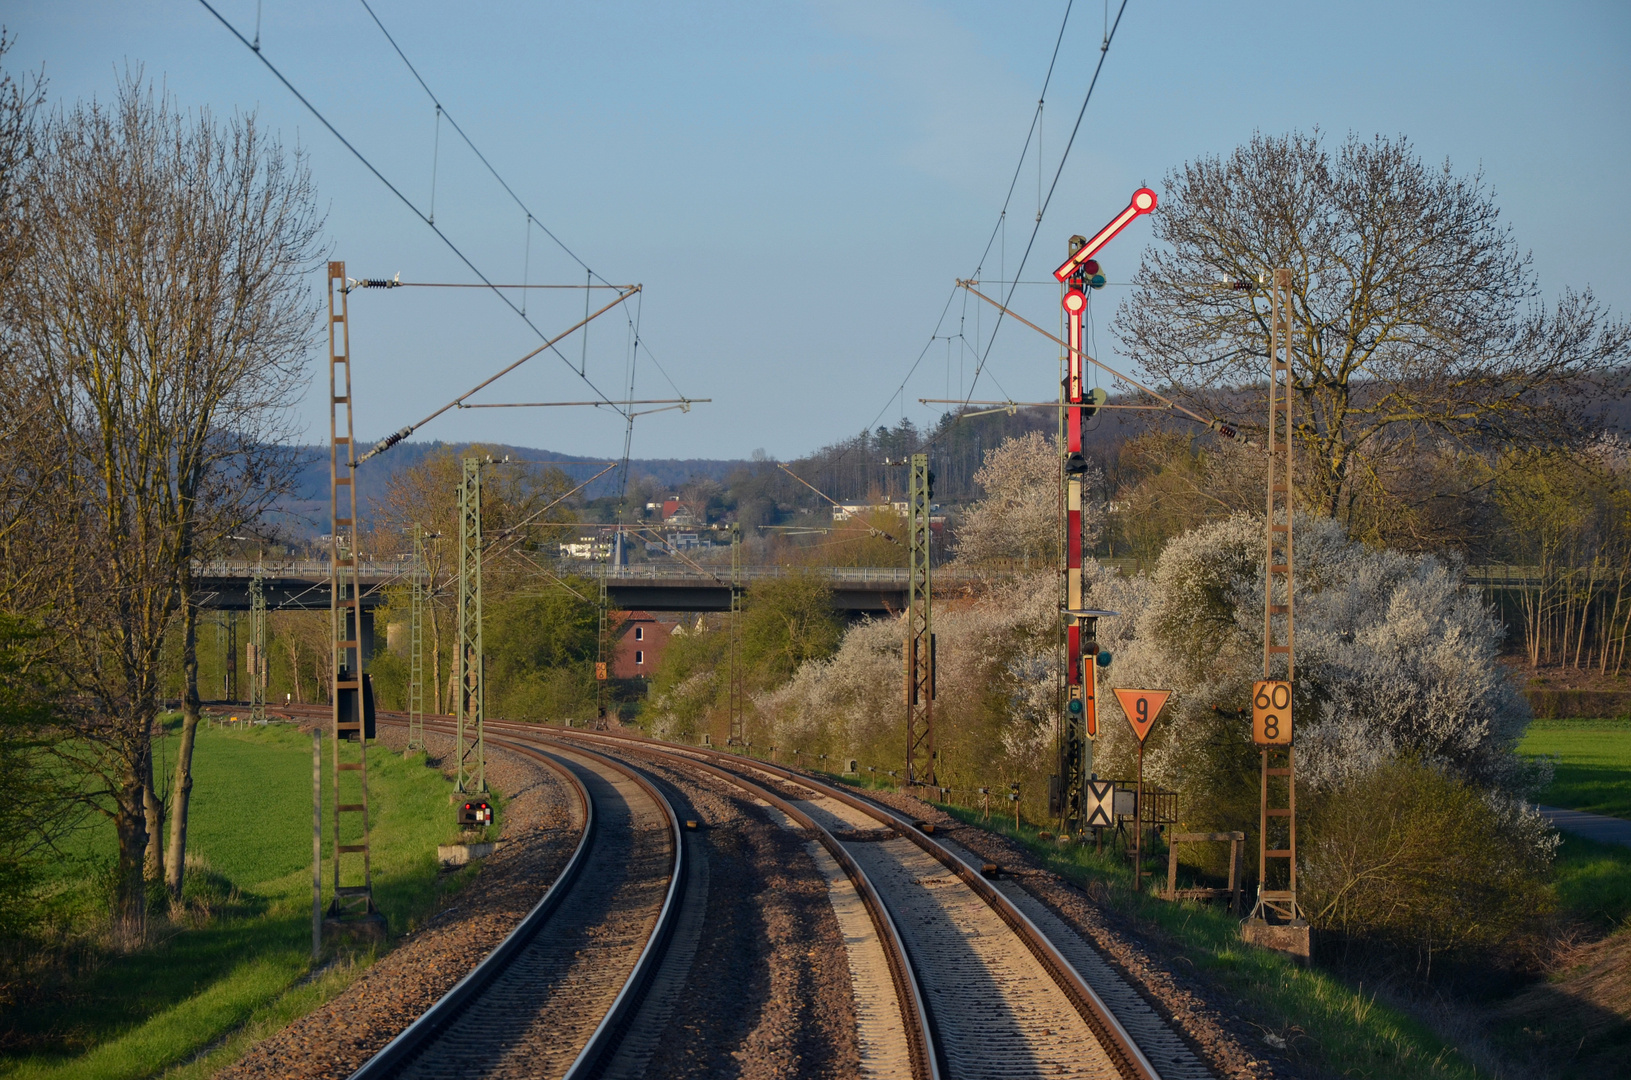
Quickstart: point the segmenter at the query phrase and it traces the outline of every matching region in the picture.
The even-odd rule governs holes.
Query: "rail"
[[[435,1041],[537,935],[579,879],[594,830],[593,800],[583,782],[541,750],[522,741],[489,735],[488,743],[539,761],[568,777],[584,808],[585,827],[570,861],[545,894],[507,937],[457,984],[353,1074],[350,1080],[379,1080],[392,1075]],[[666,816],[673,854],[668,888],[653,928],[621,989],[565,1075],[572,1080],[591,1076],[610,1051],[641,1000],[671,936],[683,895],[686,870],[682,827],[675,810],[660,790],[635,768],[579,746],[569,746],[571,753],[590,756],[634,782]],[[404,727],[406,718],[380,716],[379,723]],[[440,731],[448,727],[445,721],[427,719],[427,726]]]
[[[575,731],[574,736],[644,744],[670,754],[681,752],[688,759],[705,758],[739,765],[809,787],[868,816],[905,837],[967,884],[1011,929],[1052,978],[1113,1057],[1120,1059],[1121,1070],[1129,1079],[1160,1080],[1160,1074],[1117,1017],[1049,939],[1024,913],[985,879],[980,871],[915,827],[909,819],[895,811],[804,774],[772,764],[703,747],[682,746],[624,733]]]

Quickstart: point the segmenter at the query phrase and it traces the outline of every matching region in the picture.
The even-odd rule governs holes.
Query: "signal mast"
[[[1087,789],[1092,777],[1092,741],[1097,738],[1096,669],[1101,658],[1108,662],[1108,654],[1101,654],[1094,636],[1097,618],[1116,613],[1087,609],[1084,604],[1083,480],[1089,468],[1083,452],[1082,425],[1108,402],[1105,390],[1085,387],[1084,323],[1088,289],[1102,288],[1107,281],[1093,255],[1131,222],[1156,208],[1157,196],[1152,189],[1139,188],[1126,208],[1089,240],[1076,235],[1069,242],[1070,257],[1053,273],[1066,289],[1061,301],[1067,324],[1064,377],[1061,388],[1065,437],[1062,479],[1065,508],[1065,574],[1063,608],[1065,619],[1065,717],[1059,740],[1059,781],[1050,794],[1051,812],[1065,820],[1067,829],[1101,824]]]

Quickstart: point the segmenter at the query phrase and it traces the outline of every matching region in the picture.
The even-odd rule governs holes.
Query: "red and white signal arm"
[[[1292,701],[1291,682],[1282,680],[1261,680],[1254,684],[1252,708],[1254,742],[1259,746],[1278,745],[1290,745],[1292,738]]]

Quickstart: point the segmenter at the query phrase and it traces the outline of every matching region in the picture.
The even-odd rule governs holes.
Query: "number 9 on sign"
[[[1259,745],[1290,745],[1292,737],[1291,683],[1287,681],[1277,680],[1265,680],[1254,683],[1252,712],[1254,742]]]

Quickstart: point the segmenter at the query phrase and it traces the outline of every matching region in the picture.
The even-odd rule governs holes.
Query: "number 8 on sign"
[[[1290,745],[1292,736],[1291,683],[1281,680],[1265,680],[1254,683],[1252,716],[1254,742],[1259,745]]]

